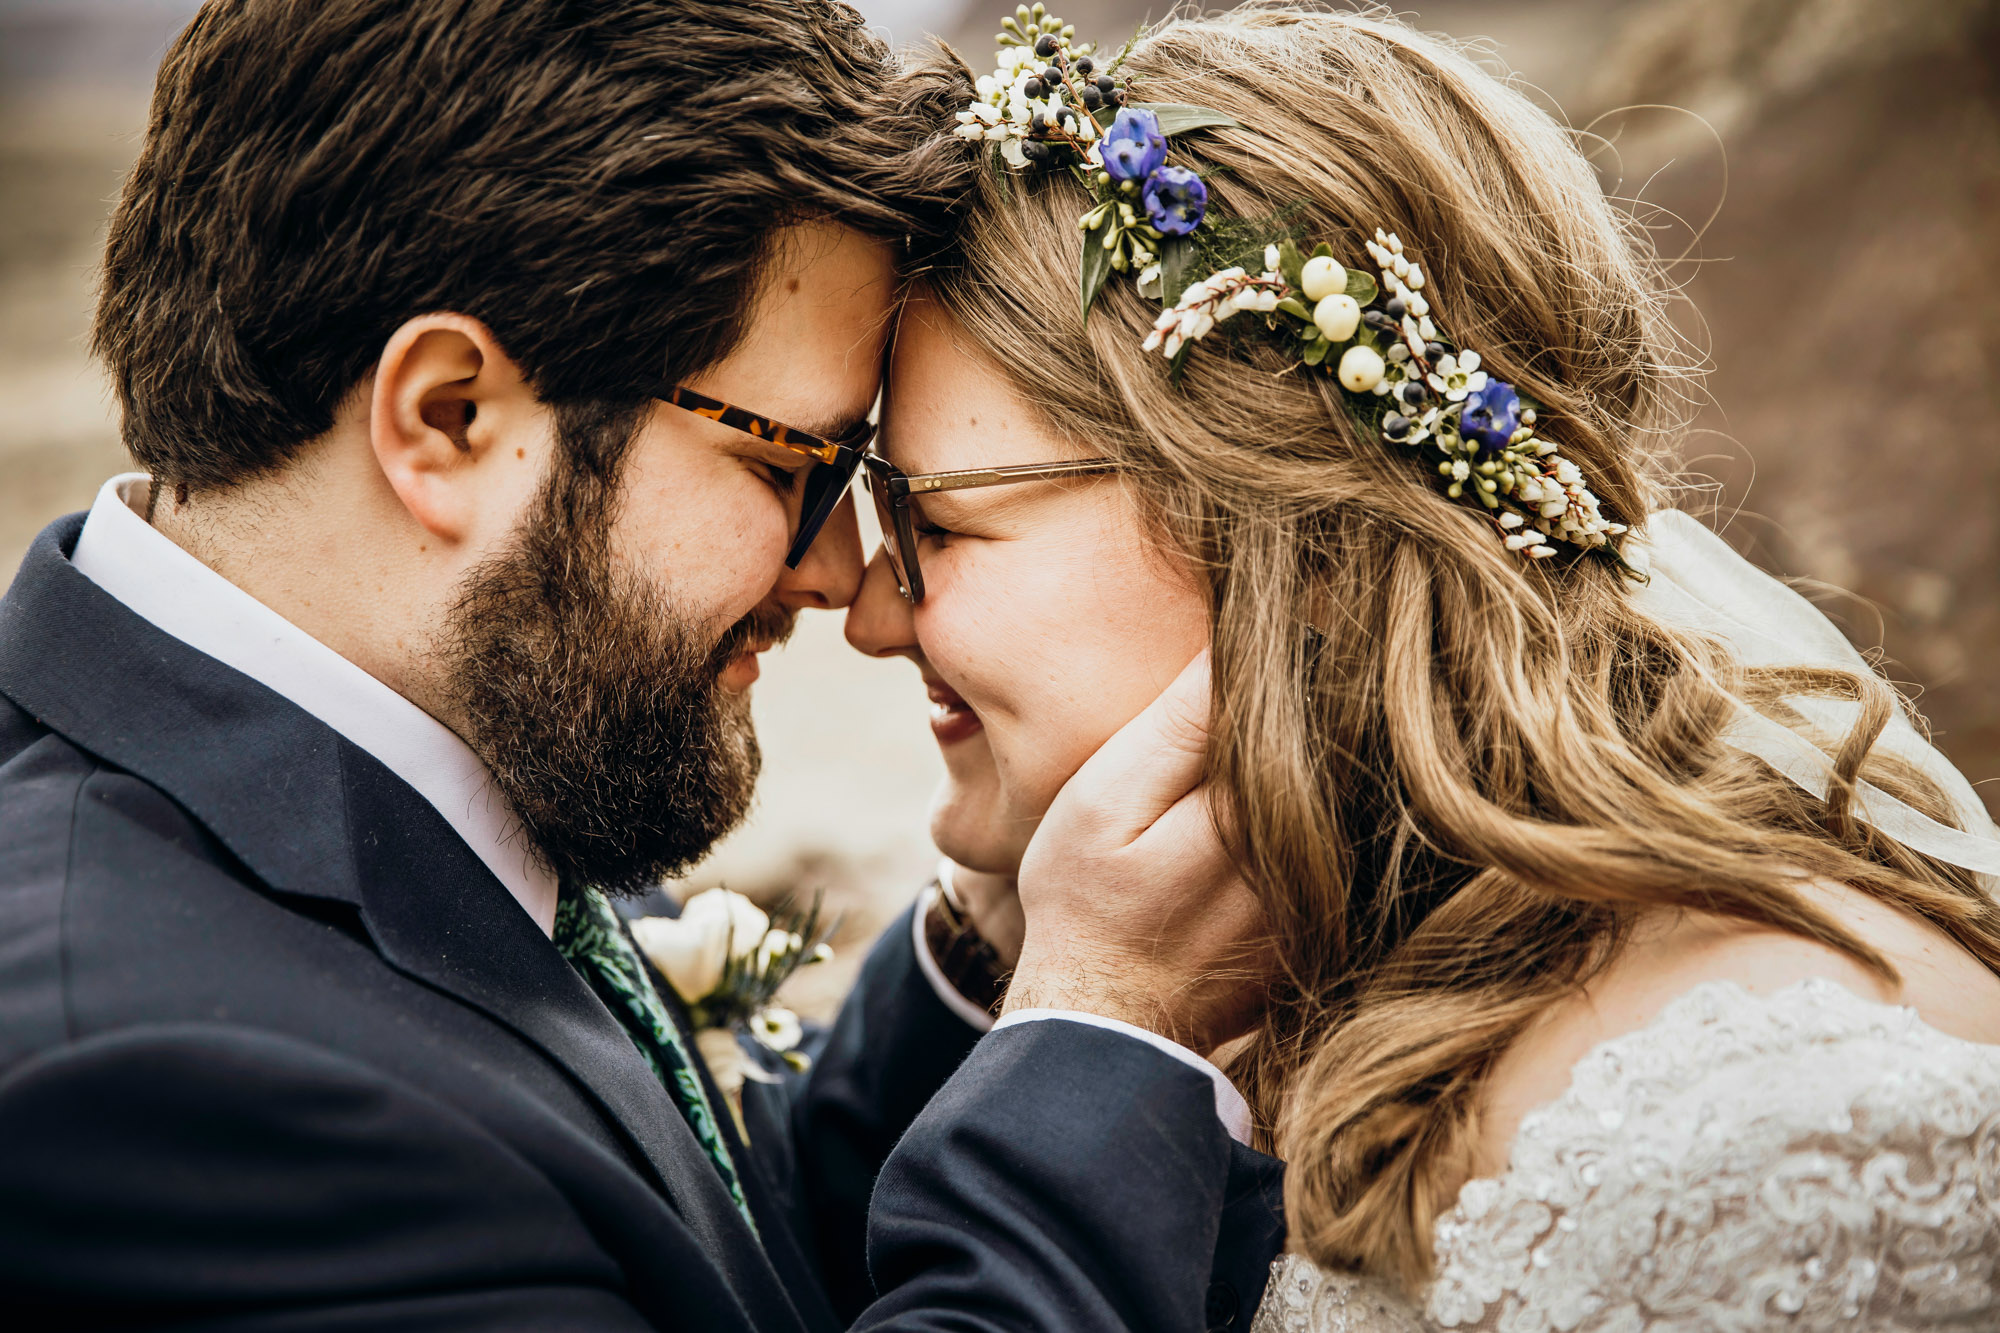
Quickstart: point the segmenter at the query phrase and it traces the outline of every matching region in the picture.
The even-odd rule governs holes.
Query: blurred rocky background
[[[1944,748],[2000,808],[2000,384],[2000,0],[1412,0],[1400,10],[1421,26],[1468,40],[1581,132],[1610,193],[1627,200],[1681,264],[1685,331],[1713,365],[1685,452],[1706,484],[1690,498],[1735,544],[1778,573],[1807,580],[1855,639],[1916,693]],[[99,482],[125,466],[105,392],[84,351],[92,277],[108,206],[137,147],[152,70],[193,0],[0,0],[0,579],[47,520],[88,504]],[[687,881],[690,888],[721,882],[764,899],[819,890],[844,917],[841,963],[797,982],[799,1007],[823,1010],[843,989],[867,941],[926,875],[925,798],[939,770],[914,670],[864,661],[844,647],[836,617],[815,617],[769,665],[756,697],[768,771],[754,818]],[[982,0],[864,0],[860,8],[902,45],[940,33],[983,66],[1001,9]],[[1166,4],[1068,0],[1059,9],[1084,32],[1118,40]]]

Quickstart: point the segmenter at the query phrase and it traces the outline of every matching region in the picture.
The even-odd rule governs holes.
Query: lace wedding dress
[[[2000,1329],[2000,1049],[1942,1035],[1909,1010],[1864,1000],[1830,981],[1808,980],[1762,996],[1725,981],[1703,984],[1675,1001],[1650,1025],[1600,1045],[1576,1065],[1568,1092],[1523,1120],[1504,1175],[1470,1182],[1435,1231],[1435,1277],[1417,1305],[1383,1283],[1322,1270],[1296,1255],[1280,1258],[1251,1333],[1394,1333],[1454,1329],[1509,1333],[1569,1331]]]

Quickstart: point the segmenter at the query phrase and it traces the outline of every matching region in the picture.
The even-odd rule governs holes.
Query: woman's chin
[[[931,840],[941,854],[967,870],[1011,876],[1018,870],[1024,843],[1020,832],[994,813],[994,805],[958,788],[949,777],[934,797],[930,822]]]

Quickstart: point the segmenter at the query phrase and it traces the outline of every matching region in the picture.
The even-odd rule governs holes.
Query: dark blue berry
[[[1363,320],[1370,327],[1379,330],[1388,330],[1395,327],[1395,322],[1380,310],[1371,309],[1364,311]]]
[[[1088,109],[1095,110],[1103,104],[1103,96],[1095,85],[1086,85],[1082,90],[1080,95],[1084,106]]]
[[[1091,75],[1095,67],[1094,62],[1090,57],[1086,56],[1077,59],[1075,67],[1078,74],[1086,76]]]
[[[1429,396],[1426,387],[1419,381],[1411,380],[1406,382],[1398,389],[1398,397],[1410,408],[1421,408],[1427,401]]]
[[[1407,437],[1411,428],[1411,420],[1399,414],[1389,413],[1383,418],[1382,427],[1384,435],[1389,439],[1399,441]]]
[[[1022,142],[1022,154],[1028,161],[1039,164],[1047,162],[1051,155],[1051,147],[1047,143],[1032,139]]]
[[[1030,77],[1023,85],[1023,94],[1029,99],[1038,99],[1045,95],[1046,89],[1040,78]]]
[[[1057,51],[1059,44],[1057,38],[1052,34],[1044,34],[1037,42],[1034,49],[1036,55],[1045,58],[1052,56]]]
[[[1400,321],[1407,314],[1407,305],[1402,296],[1391,296],[1385,303],[1384,308],[1386,314],[1391,320]]]
[[[1096,80],[1096,85],[1102,94],[1108,97],[1116,91],[1116,82],[1109,74],[1099,76]]]

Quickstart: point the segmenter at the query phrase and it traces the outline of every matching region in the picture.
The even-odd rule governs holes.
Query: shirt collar
[[[373,756],[429,802],[547,935],[552,931],[557,899],[557,879],[532,852],[517,818],[479,757],[451,730],[403,696],[223,578],[146,522],[136,508],[145,504],[151,478],[135,472],[112,478],[101,488],[71,555],[73,567],[152,625],[283,696]]]

